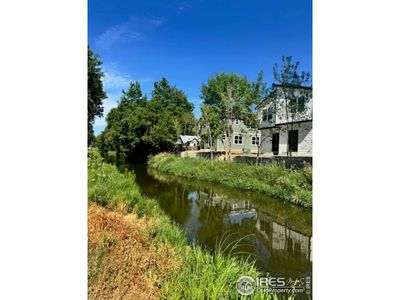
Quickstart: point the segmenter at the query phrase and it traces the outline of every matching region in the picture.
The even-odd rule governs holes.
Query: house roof
[[[312,87],[306,86],[295,85],[289,84],[284,85],[280,84],[272,84],[273,90],[273,91],[266,96],[265,99],[260,102],[256,107],[256,109],[257,109],[269,98],[275,93],[276,93],[277,89],[275,88],[284,87],[288,88],[301,89],[312,90]]]
[[[180,144],[186,144],[191,142],[195,140],[199,141],[200,140],[199,136],[185,135],[179,135],[178,138],[177,142],[175,143]]]

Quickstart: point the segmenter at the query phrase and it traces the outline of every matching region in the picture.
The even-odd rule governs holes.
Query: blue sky
[[[185,92],[191,102],[195,104],[195,115],[199,117],[200,95],[200,86],[211,76],[217,72],[234,72],[254,80],[260,70],[264,70],[264,78],[268,85],[273,84],[272,67],[275,62],[279,63],[282,55],[290,55],[301,62],[301,69],[312,72],[312,0],[145,0],[137,1],[119,0],[89,0],[89,46],[102,57],[104,74],[104,84],[108,99],[104,102],[105,114],[113,107],[117,105],[122,89],[127,89],[130,81],[139,81],[145,94],[150,97],[154,82],[164,76],[174,85]],[[102,131],[106,124],[104,118],[97,118],[94,127],[96,135]]]

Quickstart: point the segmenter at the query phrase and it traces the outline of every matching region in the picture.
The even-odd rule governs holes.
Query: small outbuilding
[[[200,138],[199,136],[185,135],[179,135],[177,139],[176,145],[180,151],[191,150],[198,150],[199,148],[200,142]]]

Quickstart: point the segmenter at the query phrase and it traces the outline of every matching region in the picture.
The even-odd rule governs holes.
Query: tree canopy
[[[107,116],[107,126],[99,138],[99,146],[103,153],[107,157],[115,157],[116,160],[122,161],[128,159],[132,160],[137,159],[142,159],[150,153],[174,150],[177,137],[180,134],[193,134],[195,123],[194,117],[192,111],[194,107],[187,99],[186,95],[180,90],[175,87],[170,85],[167,79],[163,78],[154,84],[154,89],[152,93],[152,97],[149,101],[143,94],[138,82],[130,83],[129,89],[123,92],[117,107],[113,108]]]
[[[104,92],[103,87],[102,78],[104,75],[101,69],[102,62],[100,61],[98,53],[96,55],[88,46],[88,142],[89,146],[94,140],[93,125],[95,118],[103,116],[103,101],[106,97],[106,93]]]
[[[257,127],[254,121],[255,117],[255,107],[260,101],[265,91],[265,85],[262,80],[263,76],[261,71],[256,81],[251,83],[246,77],[233,73],[218,73],[210,78],[207,83],[202,85],[201,89],[203,102],[203,112],[208,111],[204,107],[208,107],[219,114],[218,118],[209,119],[218,123],[209,125],[208,127],[212,127],[215,132],[220,134],[225,133],[227,138],[227,155],[230,156],[232,137],[233,130],[232,125],[235,119],[241,120],[250,126]]]

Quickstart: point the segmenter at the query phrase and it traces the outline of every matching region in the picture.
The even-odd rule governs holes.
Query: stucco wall
[[[312,120],[313,110],[313,106],[312,91],[308,90],[297,90],[293,91],[293,97],[298,97],[302,96],[306,98],[305,105],[305,110],[294,114],[288,112],[288,117],[286,114],[286,102],[284,97],[281,88],[278,88],[277,93],[278,96],[275,100],[272,98],[263,102],[257,109],[258,117],[260,121],[259,126],[261,128],[270,127],[291,122],[305,121]],[[272,121],[262,121],[263,111],[267,109],[272,106],[275,111]]]
[[[273,155],[272,150],[272,133],[279,133],[279,155],[287,155],[287,138],[288,140],[287,125],[282,125],[274,128],[262,129],[261,132],[261,140],[262,144],[261,149],[261,153],[267,155]],[[312,120],[307,122],[297,123],[293,124],[293,129],[299,131],[298,140],[298,152],[292,152],[292,156],[312,156]],[[289,131],[292,127],[292,125],[289,125]]]

